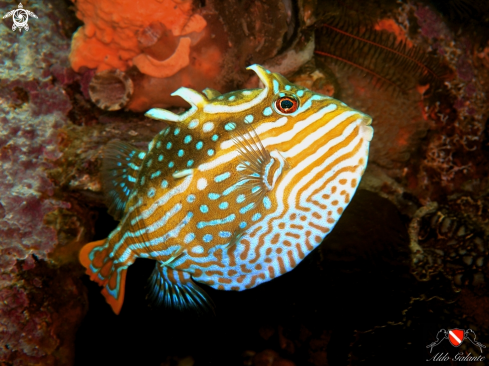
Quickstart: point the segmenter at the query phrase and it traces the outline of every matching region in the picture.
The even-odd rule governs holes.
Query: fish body
[[[367,164],[369,143],[373,135],[370,117],[332,98],[315,93],[257,65],[248,67],[256,72],[265,87],[222,94],[208,88],[201,93],[183,87],[173,93],[189,102],[191,108],[180,116],[161,109],[151,109],[146,116],[167,121],[169,126],[161,131],[150,143],[147,151],[141,151],[123,142],[112,142],[107,146],[102,167],[102,180],[110,211],[121,222],[107,239],[87,244],[80,253],[80,259],[90,277],[104,287],[102,292],[115,313],[119,312],[123,302],[126,270],[138,257],[154,259],[156,264],[151,280],[151,291],[154,301],[180,308],[211,308],[211,300],[195,282],[202,283],[217,289],[239,291],[254,287],[291,270],[320,243],[332,229],[353,196]]]

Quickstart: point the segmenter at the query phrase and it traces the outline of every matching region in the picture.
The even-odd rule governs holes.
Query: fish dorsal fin
[[[139,170],[146,153],[136,148],[128,143],[117,140],[113,140],[108,143],[104,150],[101,174],[103,189],[107,205],[109,209],[108,211],[116,220],[120,220],[124,212],[127,200],[130,194],[133,189],[138,176]]]
[[[203,92],[207,97],[210,100],[218,97],[222,94],[220,92],[214,89],[210,88],[207,88],[203,90]]]
[[[161,305],[180,310],[192,310],[200,312],[214,312],[214,305],[211,299],[203,289],[196,285],[189,274],[183,271],[176,270],[157,262],[149,281],[150,292],[148,297],[150,301],[157,305]]]
[[[239,124],[235,130],[231,131],[231,137],[240,155],[240,162],[236,168],[240,173],[239,186],[239,190],[250,196],[252,202],[260,202],[268,192],[273,189],[277,180],[288,167],[288,163],[277,150],[269,151],[264,147],[258,135],[252,125],[245,125]]]

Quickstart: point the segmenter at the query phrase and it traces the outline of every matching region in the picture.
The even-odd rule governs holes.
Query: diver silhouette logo
[[[480,349],[482,354],[482,349],[487,347],[483,344],[476,341],[476,335],[474,331],[468,328],[465,332],[463,329],[454,328],[448,330],[442,329],[437,333],[436,340],[427,346],[427,348],[430,348],[430,353],[432,352],[434,347],[440,344],[443,340],[448,339],[451,345],[455,347],[459,347],[463,342],[466,338],[468,340]]]
[[[19,33],[24,28],[27,32],[29,29],[28,23],[29,15],[35,18],[38,18],[34,13],[28,10],[24,9],[22,4],[20,3],[19,2],[18,8],[9,12],[5,15],[4,14],[3,19],[12,16],[13,21],[12,30],[14,31],[19,28]]]

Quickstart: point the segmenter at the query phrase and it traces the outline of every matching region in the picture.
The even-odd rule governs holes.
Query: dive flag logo
[[[454,329],[450,329],[449,332],[449,340],[452,345],[456,347],[460,346],[462,343],[465,337],[465,332],[463,329],[459,329],[458,328]]]

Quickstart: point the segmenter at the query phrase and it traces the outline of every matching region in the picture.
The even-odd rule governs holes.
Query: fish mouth
[[[363,114],[362,115],[360,124],[361,134],[365,137],[366,141],[370,142],[372,140],[374,131],[372,125],[371,127],[372,119],[370,116]]]

